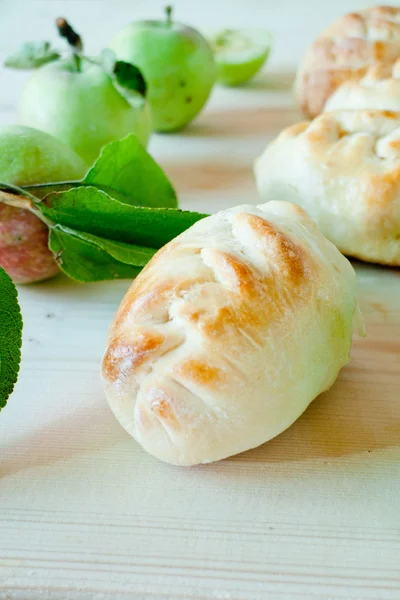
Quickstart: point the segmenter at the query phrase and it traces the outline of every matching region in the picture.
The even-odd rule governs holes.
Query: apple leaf
[[[101,154],[82,181],[37,184],[23,187],[23,189],[41,200],[53,192],[63,192],[75,188],[88,185],[98,188],[122,203],[139,206],[176,208],[178,204],[175,190],[163,170],[143,147],[135,135],[132,134],[121,140],[112,142],[104,147]]]
[[[37,203],[37,207],[45,217],[55,223],[110,240],[157,249],[181,233],[196,222],[206,216],[200,213],[169,208],[154,208],[135,206],[123,203],[109,196],[105,192],[94,187],[80,187],[61,193],[50,194],[42,201]]]
[[[147,84],[139,68],[129,62],[121,61],[116,61],[114,68],[114,72],[116,80],[119,86],[128,90],[138,92],[141,96],[145,97],[147,92]]]
[[[23,188],[5,183],[0,185],[6,192],[0,190],[0,200],[15,206],[23,206],[44,221],[49,227],[49,246],[62,270],[70,277],[79,281],[95,281],[136,276],[158,249],[207,215],[178,209],[175,191],[163,171],[141,145],[135,136],[131,135],[120,141],[110,143],[103,150],[101,155],[82,181],[33,185]]]
[[[61,270],[67,275],[76,281],[85,282],[90,282],[114,279],[127,278],[135,278],[142,268],[127,264],[116,259],[91,240],[87,239],[85,235],[79,232],[59,226],[56,226],[50,230],[49,245],[50,250],[54,253],[56,260]]]
[[[124,139],[107,144],[103,149],[98,159],[88,172],[83,181],[85,185],[95,186],[101,189],[111,196],[131,205],[154,207],[177,207],[177,200],[175,191],[165,173],[144,148],[135,135],[131,134]]]
[[[60,53],[51,48],[50,42],[45,41],[26,42],[13,54],[8,57],[4,62],[4,66],[9,68],[30,70],[37,68],[45,64],[56,60],[60,58]]]
[[[112,257],[121,262],[130,265],[141,267],[146,265],[156,252],[156,249],[148,248],[122,242],[117,242],[113,240],[108,240],[98,236],[76,230],[61,225],[57,225],[52,228],[52,231],[61,231],[67,234],[96,246],[107,253]]]
[[[100,58],[100,63],[104,70],[111,76],[115,78],[115,81],[120,91],[130,102],[129,91],[134,91],[144,98],[147,93],[147,84],[141,71],[138,67],[129,62],[118,60],[116,55],[111,49],[107,48],[102,51]]]
[[[156,249],[119,242],[113,240],[109,240],[87,233],[76,231],[75,236],[94,244],[106,252],[112,257],[121,262],[130,265],[138,267],[144,267],[149,262],[156,252]],[[57,226],[66,232],[73,231],[61,226]]]
[[[158,249],[206,215],[172,208],[150,208],[126,204],[107,195],[107,193],[94,187],[82,186],[60,193],[52,193],[34,205],[48,221],[50,228],[49,246],[55,257],[61,270],[75,280],[87,282],[119,278],[135,277],[148,262]]]
[[[0,266],[0,410],[5,406],[17,380],[21,358],[22,332],[23,323],[16,289],[11,279]]]

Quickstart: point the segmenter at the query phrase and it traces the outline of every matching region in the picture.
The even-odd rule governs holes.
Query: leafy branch
[[[49,226],[49,246],[61,270],[73,279],[83,282],[90,282],[108,279],[135,277],[158,249],[206,215],[195,212],[178,210],[175,190],[163,171],[142,146],[133,134],[123,140],[111,143],[104,148],[101,155],[82,181],[72,182],[49,183],[21,188],[0,183],[0,201],[29,210]]]
[[[109,49],[104,49],[97,60],[83,54],[83,42],[81,37],[63,17],[58,17],[55,22],[59,35],[68,42],[69,53],[72,57],[76,72],[82,72],[82,61],[98,65],[112,78],[114,85],[129,103],[137,103],[138,97],[143,101],[147,93],[147,84],[140,69],[136,66],[128,62],[118,60],[114,52]],[[39,68],[48,63],[62,59],[62,53],[52,47],[49,41],[32,41],[24,43],[4,61],[4,67],[21,70],[30,70]]]

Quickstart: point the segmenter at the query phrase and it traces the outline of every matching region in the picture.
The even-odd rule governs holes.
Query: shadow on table
[[[368,338],[354,341],[351,364],[343,369],[337,381],[331,389],[318,397],[301,417],[287,430],[269,442],[257,448],[230,458],[220,463],[194,468],[220,471],[228,463],[277,463],[315,459],[325,460],[399,446],[400,440],[400,410],[399,393],[400,337],[393,330],[393,338],[387,339],[380,335],[371,323]],[[25,435],[5,446],[1,456],[0,477],[34,467],[48,467],[57,462],[67,461],[76,456],[111,449],[125,439],[133,443],[117,422],[104,401],[85,409],[78,410],[43,427]]]
[[[105,404],[81,410],[49,423],[31,433],[24,435],[8,444],[1,458],[0,467],[0,478],[31,468],[51,466],[58,462],[64,462],[76,456],[111,448],[120,441],[125,433],[114,417],[107,405]]]
[[[400,446],[400,409],[398,381],[400,364],[400,339],[398,342],[369,339],[355,342],[352,363],[345,368],[332,388],[315,399],[302,416],[287,430],[269,442],[259,447],[228,459],[234,461],[275,463],[313,459],[329,459]],[[368,363],[368,352],[374,351],[374,359]]]

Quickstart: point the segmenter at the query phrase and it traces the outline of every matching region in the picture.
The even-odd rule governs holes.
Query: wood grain
[[[400,546],[399,517],[399,404],[400,272],[356,263],[360,296],[368,332],[367,339],[355,338],[352,359],[330,391],[317,399],[293,427],[264,446],[213,465],[188,469],[169,467],[148,456],[119,426],[106,406],[97,374],[107,326],[129,282],[88,286],[72,284],[62,277],[41,285],[21,288],[20,295],[25,318],[24,363],[18,387],[0,421],[0,598],[25,599],[176,598],[257,600],[267,598],[398,600],[400,588],[399,566]]]
[[[320,396],[291,428],[264,446],[215,464],[185,469],[162,464],[145,453],[117,423],[106,404],[99,377],[99,368],[109,324],[130,281],[78,285],[61,276],[40,285],[21,287],[19,293],[25,323],[21,377],[6,409],[0,414],[0,600],[181,600],[400,600],[400,271],[355,262],[361,306],[369,335],[364,340],[355,335],[351,361],[330,391]],[[282,89],[256,86],[232,92],[219,90],[208,108],[193,125],[179,135],[155,137],[150,148],[171,177],[184,208],[213,212],[233,204],[258,202],[252,174],[252,162],[272,137],[298,117],[290,107],[288,80],[282,80]]]

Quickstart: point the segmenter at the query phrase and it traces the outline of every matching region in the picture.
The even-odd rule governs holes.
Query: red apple
[[[0,129],[0,182],[19,185],[80,179],[84,175],[86,168],[84,163],[72,150],[57,139],[44,132],[23,126],[12,125]],[[0,201],[0,265],[8,273],[15,283],[29,283],[46,279],[58,273],[58,268],[53,256],[48,247],[48,227],[28,210],[12,207]]]
[[[0,203],[0,264],[9,275],[15,283],[32,283],[52,277],[59,271],[53,256],[48,247],[48,227],[29,211]]]

